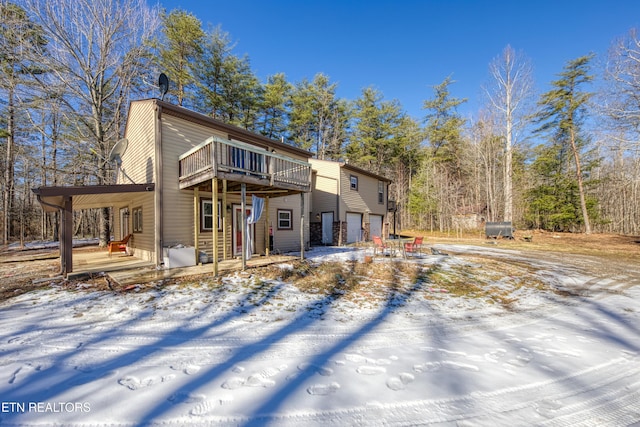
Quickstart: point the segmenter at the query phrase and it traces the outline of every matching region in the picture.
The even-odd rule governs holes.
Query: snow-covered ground
[[[183,284],[137,293],[92,292],[80,283],[77,290],[50,288],[24,294],[0,304],[0,425],[239,425],[243,426],[398,425],[473,426],[555,425],[622,426],[640,422],[640,289],[636,270],[595,276],[573,263],[496,248],[438,245],[438,249],[451,255],[429,255],[414,261],[439,270],[470,268],[479,275],[484,267],[474,255],[510,261],[559,292],[518,290],[516,303],[506,308],[484,299],[456,296],[425,281],[398,287],[382,301],[360,301],[331,294],[303,292],[285,281],[263,280],[243,273],[227,278],[219,285]],[[363,251],[340,248],[317,248],[307,254],[316,261],[363,259]],[[513,287],[512,277],[495,278],[502,290]]]

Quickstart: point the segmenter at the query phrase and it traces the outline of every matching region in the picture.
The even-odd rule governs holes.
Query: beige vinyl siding
[[[129,232],[133,234],[133,238],[129,242],[129,246],[136,257],[149,261],[155,261],[154,253],[154,226],[155,222],[154,207],[154,193],[143,193],[124,203],[113,206],[114,217],[113,230],[116,230],[114,237],[119,240],[125,236],[119,236],[120,230],[120,220],[119,209],[127,207],[130,213],[128,221]],[[142,208],[143,219],[142,220],[142,233],[133,232],[133,209]]]
[[[358,212],[363,213],[369,211],[375,214],[384,215],[386,211],[386,204],[378,204],[378,179],[344,168],[341,168],[341,199],[345,210],[349,212]],[[358,180],[358,189],[353,191],[350,187],[350,176],[356,176]]]
[[[340,168],[339,163],[312,159],[311,162],[315,172],[312,196],[312,206],[311,217],[316,219],[316,215],[320,215],[324,212],[334,212],[334,220],[339,221],[339,213],[344,218],[344,210],[338,210],[339,196],[340,192],[339,181]]]
[[[271,198],[269,202],[269,211],[270,222],[273,228],[274,238],[274,251],[279,251],[280,253],[300,250],[300,228],[301,206],[301,196],[298,194],[284,197]],[[292,211],[292,230],[278,230],[277,223],[277,213],[278,209],[286,209]],[[304,237],[305,247],[308,247],[310,238],[309,233],[309,219],[308,214],[305,218]],[[310,198],[308,193],[305,193],[305,211],[309,206]]]
[[[268,235],[268,224],[272,224],[274,236],[274,251],[281,253],[300,250],[300,195],[289,196],[269,199],[269,221],[267,222],[266,202],[265,208],[259,220],[254,226],[255,237],[254,244],[254,254],[265,255],[266,243],[265,236]],[[292,210],[293,216],[293,230],[277,230],[277,209],[285,209]],[[200,231],[199,236],[199,250],[206,253],[210,260],[213,256],[213,231]],[[233,249],[232,236],[232,217],[224,205],[221,212],[227,219],[222,223],[226,225],[227,247],[227,253],[231,258]],[[241,205],[241,197],[236,194],[228,194],[227,199],[227,206]],[[220,258],[222,258],[224,245],[223,236],[219,231],[218,240],[218,249]],[[305,226],[305,246],[309,247],[309,229]],[[212,193],[200,192],[200,199],[211,199]],[[305,204],[309,203],[309,195],[305,195]],[[251,198],[247,197],[247,206],[251,206]]]
[[[178,157],[195,146],[200,144],[213,135],[224,137],[227,135],[216,133],[210,129],[167,114],[162,114],[162,156],[163,178],[163,209],[164,237],[163,246],[171,246],[177,244],[195,246],[194,237],[193,190],[180,190],[178,181],[179,167]]]
[[[117,179],[117,184],[129,184],[133,183],[140,184],[155,182],[155,140],[154,115],[155,104],[150,100],[144,101],[132,102],[131,104],[125,137],[128,141],[127,149],[122,157],[122,169],[126,174],[119,172]]]
[[[130,216],[129,219],[129,230],[134,233],[131,245],[134,251],[134,255],[140,258],[150,261],[155,261],[154,240],[154,226],[155,222],[154,205],[154,197],[153,193],[150,193],[141,195],[134,200],[129,207]],[[133,226],[132,222],[133,218],[133,209],[142,208],[142,233],[133,232]]]

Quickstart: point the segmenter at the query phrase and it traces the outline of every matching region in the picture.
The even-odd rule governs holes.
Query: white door
[[[370,222],[370,234],[369,238],[372,239],[373,236],[377,236],[382,237],[382,220],[384,218],[380,215],[371,215],[369,216]]]
[[[358,242],[362,240],[362,214],[350,213],[346,213],[347,225],[347,243],[353,243]]]
[[[233,252],[234,256],[242,256],[242,249],[243,245],[242,238],[242,210],[241,205],[233,205],[233,219],[232,224],[233,246]],[[249,226],[249,230],[251,234],[251,242],[255,242],[254,233],[255,225],[253,224]],[[252,212],[252,207],[247,205],[246,210],[246,214],[248,218]]]
[[[124,239],[129,233],[129,212],[128,208],[122,208],[119,210],[120,230],[120,235],[119,239]]]
[[[329,245],[333,244],[333,212],[322,212],[322,243],[325,244],[329,244]]]

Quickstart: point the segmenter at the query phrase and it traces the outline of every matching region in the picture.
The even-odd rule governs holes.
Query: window
[[[357,176],[351,175],[350,178],[350,186],[351,190],[353,190],[357,191],[358,189],[358,178]]]
[[[212,200],[208,199],[202,199],[201,204],[201,217],[200,221],[201,231],[212,231],[214,222],[213,213],[213,204]],[[218,230],[222,230],[221,205],[221,201],[218,200],[218,219],[217,224]]]
[[[383,204],[384,202],[384,185],[383,181],[378,181],[378,202],[379,204]]]
[[[133,224],[133,232],[136,233],[142,233],[143,229],[142,230],[143,220],[142,211],[142,207],[138,207],[133,209],[132,212],[133,220],[132,218]]]
[[[277,211],[278,227],[279,230],[293,230],[292,223],[292,210],[279,210]]]

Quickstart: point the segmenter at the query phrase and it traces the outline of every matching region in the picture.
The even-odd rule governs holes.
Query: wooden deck
[[[122,286],[146,283],[158,280],[206,274],[213,276],[213,264],[211,263],[187,267],[168,269],[156,269],[155,264],[135,257],[122,254],[113,254],[110,258],[106,249],[91,249],[74,250],[74,271],[68,275],[70,279],[102,273],[107,274],[111,280]],[[247,261],[247,269],[279,263],[288,262],[299,259],[297,256],[273,255],[268,257],[262,256],[255,256]],[[230,260],[220,261],[218,265],[219,275],[223,275],[233,271],[240,271],[242,267],[241,259],[232,259]]]

